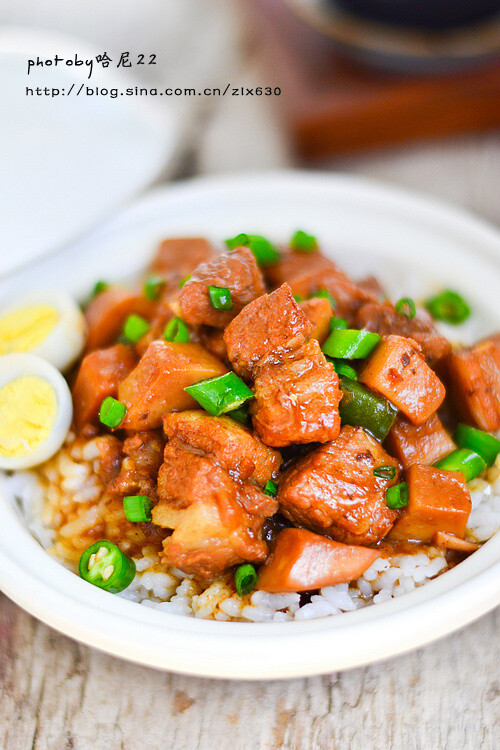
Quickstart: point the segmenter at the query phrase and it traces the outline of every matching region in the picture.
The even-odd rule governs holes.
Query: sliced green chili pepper
[[[459,424],[456,429],[454,436],[455,443],[461,448],[466,448],[471,450],[480,455],[487,464],[491,466],[495,461],[497,456],[500,452],[500,441],[494,436],[484,431],[477,429],[465,424]]]
[[[460,448],[455,450],[434,464],[435,467],[441,469],[449,471],[459,471],[464,475],[466,482],[470,481],[482,472],[486,467],[486,463],[484,459],[475,452],[466,448]]]
[[[299,252],[310,253],[316,251],[318,247],[317,238],[301,230],[296,230],[291,238],[290,243],[291,249]]]
[[[357,380],[357,371],[348,364],[342,360],[337,360],[333,359],[332,361],[334,366],[334,368],[338,375],[348,378],[352,380]]]
[[[178,317],[175,317],[168,322],[164,330],[164,337],[167,342],[188,343],[190,340],[190,333],[188,328],[182,319]]]
[[[244,425],[248,426],[250,421],[250,414],[248,406],[248,403],[243,403],[241,406],[233,410],[226,412],[227,416]]]
[[[117,545],[107,540],[101,540],[91,545],[82,553],[79,563],[79,575],[86,581],[100,588],[113,593],[118,593],[127,588],[135,577],[136,569],[134,561],[122,552]]]
[[[179,281],[178,285],[179,289],[182,289],[185,284],[191,279],[192,274],[189,274]]]
[[[345,359],[357,359],[367,357],[375,347],[381,340],[381,335],[367,330],[345,329],[336,329],[330,335],[324,343],[322,347],[323,352],[329,356],[334,358]]]
[[[141,316],[135,314],[131,314],[127,318],[123,327],[122,335],[129,343],[137,343],[150,329],[150,324]]]
[[[387,506],[392,509],[399,509],[407,506],[409,501],[409,490],[406,481],[390,487],[386,490],[385,497],[385,501]]]
[[[403,315],[408,318],[413,319],[416,315],[416,308],[415,303],[412,298],[401,298],[395,305],[395,310]]]
[[[240,246],[248,247],[254,255],[259,265],[270,265],[279,261],[281,254],[279,250],[267,239],[260,235],[242,233],[234,237],[225,241],[226,245],[232,250]]]
[[[235,572],[234,577],[237,592],[240,597],[242,597],[250,593],[255,587],[257,580],[257,574],[252,564],[245,564],[238,567]]]
[[[123,499],[123,506],[126,518],[131,522],[137,523],[140,522],[150,522],[152,519],[151,508],[152,504],[149,498],[150,497],[137,495],[138,496],[125,496]]]
[[[332,310],[336,307],[336,302],[335,300],[329,291],[323,288],[321,288],[314,292],[309,295],[308,299],[317,298],[323,298],[327,299],[330,303]]]
[[[165,285],[165,280],[159,276],[154,275],[147,278],[144,284],[144,296],[148,299],[154,301],[158,299],[160,295],[161,291]]]
[[[99,413],[99,419],[101,423],[113,429],[117,428],[122,421],[126,413],[127,409],[126,405],[112,397],[106,397],[102,402]]]
[[[211,306],[216,309],[221,310],[232,310],[233,304],[230,290],[226,288],[209,285],[208,292]]]
[[[373,469],[373,474],[377,477],[391,480],[395,478],[396,474],[396,468],[391,465],[383,465]]]
[[[266,484],[264,490],[265,494],[266,494],[272,497],[276,497],[277,495],[278,487],[278,483],[272,480],[269,480]]]
[[[110,284],[107,282],[102,280],[98,280],[95,284],[91,293],[91,299],[92,299],[100,294],[110,288]]]
[[[348,328],[348,323],[344,318],[332,317],[329,322],[329,329],[331,334],[335,330],[344,330]]]
[[[213,416],[232,411],[238,408],[246,401],[254,397],[254,395],[250,388],[232,371],[223,375],[201,381],[183,389],[194,398],[207,412]]]
[[[433,318],[454,325],[458,325],[465,321],[470,315],[471,311],[469,306],[460,294],[452,290],[445,290],[426,301],[425,306]]]
[[[348,378],[341,377],[340,384],[343,395],[339,407],[339,411],[342,423],[362,427],[382,441],[386,436],[395,420],[398,410],[387,400],[375,394],[363,385]]]

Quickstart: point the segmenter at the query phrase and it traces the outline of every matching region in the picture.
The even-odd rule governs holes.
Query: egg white
[[[27,296],[19,299],[0,310],[0,318],[32,306],[43,305],[53,308],[58,312],[59,318],[53,329],[40,345],[26,352],[43,358],[59,370],[65,371],[72,365],[81,353],[84,347],[86,330],[85,319],[80,309],[71,297],[64,292],[54,290],[50,290]]]
[[[12,381],[25,375],[39,377],[51,385],[55,393],[56,399],[56,416],[51,430],[47,438],[27,455],[8,457],[0,455],[0,469],[7,470],[17,470],[30,468],[46,461],[58,451],[66,438],[72,421],[73,410],[71,393],[65,379],[55,367],[45,360],[32,354],[6,354],[0,358],[0,390]]]

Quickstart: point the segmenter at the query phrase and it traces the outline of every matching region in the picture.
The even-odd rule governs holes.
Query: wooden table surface
[[[493,612],[459,632],[419,650],[385,662],[327,676],[280,682],[215,681],[159,672],[125,662],[83,646],[41,624],[0,594],[0,750],[83,750],[155,748],[178,750],[268,750],[282,748],[297,750],[498,750],[500,746],[499,612]],[[367,155],[321,164],[323,168],[363,174],[426,192],[472,209],[490,220],[499,221],[500,144],[496,136],[481,136]],[[176,167],[178,175],[293,166],[285,136],[270,102],[252,99],[224,100],[193,113],[189,139]],[[258,49],[252,48],[244,59],[232,47],[216,59],[211,76],[216,86],[223,69],[225,79],[248,85],[262,83],[263,76]],[[211,31],[221,41],[228,38],[223,21]],[[15,21],[16,3],[11,2],[7,21]],[[227,12],[226,0],[216,0],[217,12]],[[204,58],[202,78],[207,80],[209,65]]]

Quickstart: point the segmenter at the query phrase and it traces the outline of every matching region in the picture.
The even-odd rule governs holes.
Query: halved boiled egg
[[[85,336],[85,322],[83,314],[77,305],[65,292],[49,291],[29,296],[0,310],[0,355],[12,353],[31,353],[43,358],[60,370],[64,371],[76,360],[83,348]]]
[[[29,354],[8,354],[0,358],[0,469],[9,470],[26,469],[44,462],[58,451],[67,436],[72,418],[72,400],[69,388],[63,376],[55,367],[42,358]]]

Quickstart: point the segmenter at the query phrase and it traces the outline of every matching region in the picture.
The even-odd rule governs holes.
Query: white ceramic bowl
[[[203,179],[152,193],[69,251],[50,257],[0,284],[0,299],[21,288],[25,290],[59,285],[74,294],[83,296],[97,278],[118,278],[142,268],[153,252],[156,241],[165,236],[201,233],[218,241],[242,231],[261,232],[283,241],[298,227],[318,234],[325,251],[358,276],[372,269],[403,297],[420,287],[425,293],[442,283],[463,291],[476,310],[479,328],[486,333],[500,322],[499,270],[500,242],[495,229],[461,211],[382,185],[351,177],[297,172]],[[424,586],[397,599],[341,615],[304,622],[259,624],[207,621],[168,614],[133,603],[88,585],[45,553],[23,525],[13,499],[5,497],[0,501],[0,586],[4,593],[38,618],[71,637],[122,658],[163,669],[204,676],[255,679],[288,678],[329,672],[373,662],[420,646],[461,627],[495,607],[500,601],[500,534],[464,562]]]

